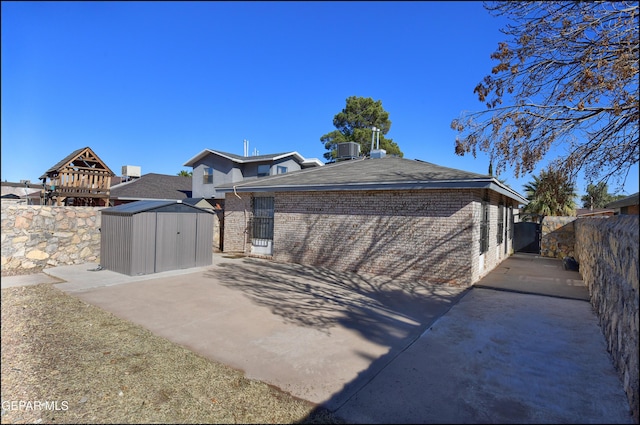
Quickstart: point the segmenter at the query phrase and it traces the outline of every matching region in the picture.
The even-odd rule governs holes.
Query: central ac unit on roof
[[[359,157],[360,153],[360,144],[353,142],[347,142],[345,143],[341,143],[337,145],[337,159],[350,159]]]

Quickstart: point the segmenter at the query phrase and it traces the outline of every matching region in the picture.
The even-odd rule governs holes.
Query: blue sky
[[[472,91],[494,64],[489,57],[504,36],[498,31],[506,22],[489,14],[479,2],[2,2],[2,132],[1,179],[13,182],[28,179],[35,183],[45,171],[76,149],[88,146],[119,176],[123,165],[140,166],[142,173],[174,174],[191,169],[182,165],[205,148],[243,154],[243,139],[249,140],[249,151],[261,154],[296,151],[306,158],[324,158],[320,136],[333,130],[333,117],[345,107],[348,96],[370,97],[381,101],[393,124],[387,136],[397,142],[405,157],[478,173],[488,173],[488,158],[483,154],[461,157],[454,154],[455,135],[449,123],[463,111],[475,111],[484,108]],[[520,193],[532,176],[517,179],[508,171],[498,177]],[[628,177],[623,194],[638,192],[638,166]],[[578,181],[578,194],[584,194],[585,181]]]

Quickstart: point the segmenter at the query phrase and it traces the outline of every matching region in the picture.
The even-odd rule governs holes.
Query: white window
[[[287,167],[283,166],[277,166],[277,174],[282,174],[287,173],[288,169]]]

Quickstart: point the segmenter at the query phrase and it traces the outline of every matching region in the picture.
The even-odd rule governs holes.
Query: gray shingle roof
[[[72,160],[77,156],[85,149],[87,149],[87,147],[86,147],[75,150],[63,159],[47,170],[40,178],[41,179],[42,179],[46,178],[49,173],[56,171],[63,167],[64,165]]]
[[[616,201],[614,201],[604,206],[607,208],[619,208],[634,205],[640,204],[640,198],[639,196],[640,192],[636,192],[636,193],[629,196]]]
[[[300,154],[295,151],[261,155],[251,156],[246,156],[238,155],[217,150],[205,149],[182,165],[187,166],[193,166],[198,161],[212,154],[224,157],[236,163],[245,163],[266,161],[270,161],[291,156],[296,157],[299,161],[303,162],[307,161]]]
[[[284,152],[280,153],[250,156],[247,157],[217,150],[213,150],[211,151],[230,158],[238,162],[256,161],[274,160],[272,159],[284,156],[293,155],[295,152]]]
[[[134,180],[116,185],[111,187],[110,196],[113,199],[146,199],[169,200],[180,200],[190,198],[192,193],[192,177],[148,173]]]
[[[235,190],[239,192],[305,190],[365,190],[447,188],[455,189],[470,188],[490,188],[526,204],[526,199],[491,176],[445,167],[419,160],[412,160],[391,156],[385,158],[352,160],[284,174],[254,179],[235,184],[227,184],[216,188],[224,193]]]
[[[161,200],[142,200],[133,202],[113,207],[102,209],[100,213],[110,215],[131,215],[143,212],[148,212],[152,211],[161,212],[203,213],[210,213],[212,212],[175,200],[169,200],[165,201]]]
[[[90,147],[85,147],[77,149],[68,155],[63,159],[47,170],[39,179],[46,179],[49,174],[53,172],[58,171],[72,161],[78,157],[83,151],[88,150],[97,157],[93,151]],[[112,176],[115,175],[105,164],[105,171],[108,171]]]

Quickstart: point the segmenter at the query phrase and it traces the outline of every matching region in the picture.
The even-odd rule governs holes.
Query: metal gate
[[[274,197],[270,196],[253,197],[253,216],[251,220],[251,238],[252,243],[251,252],[254,254],[269,255],[273,254],[274,213]]]
[[[519,222],[514,224],[514,235],[513,244],[515,252],[521,252],[539,254],[540,252],[541,228],[541,224],[530,222]]]

